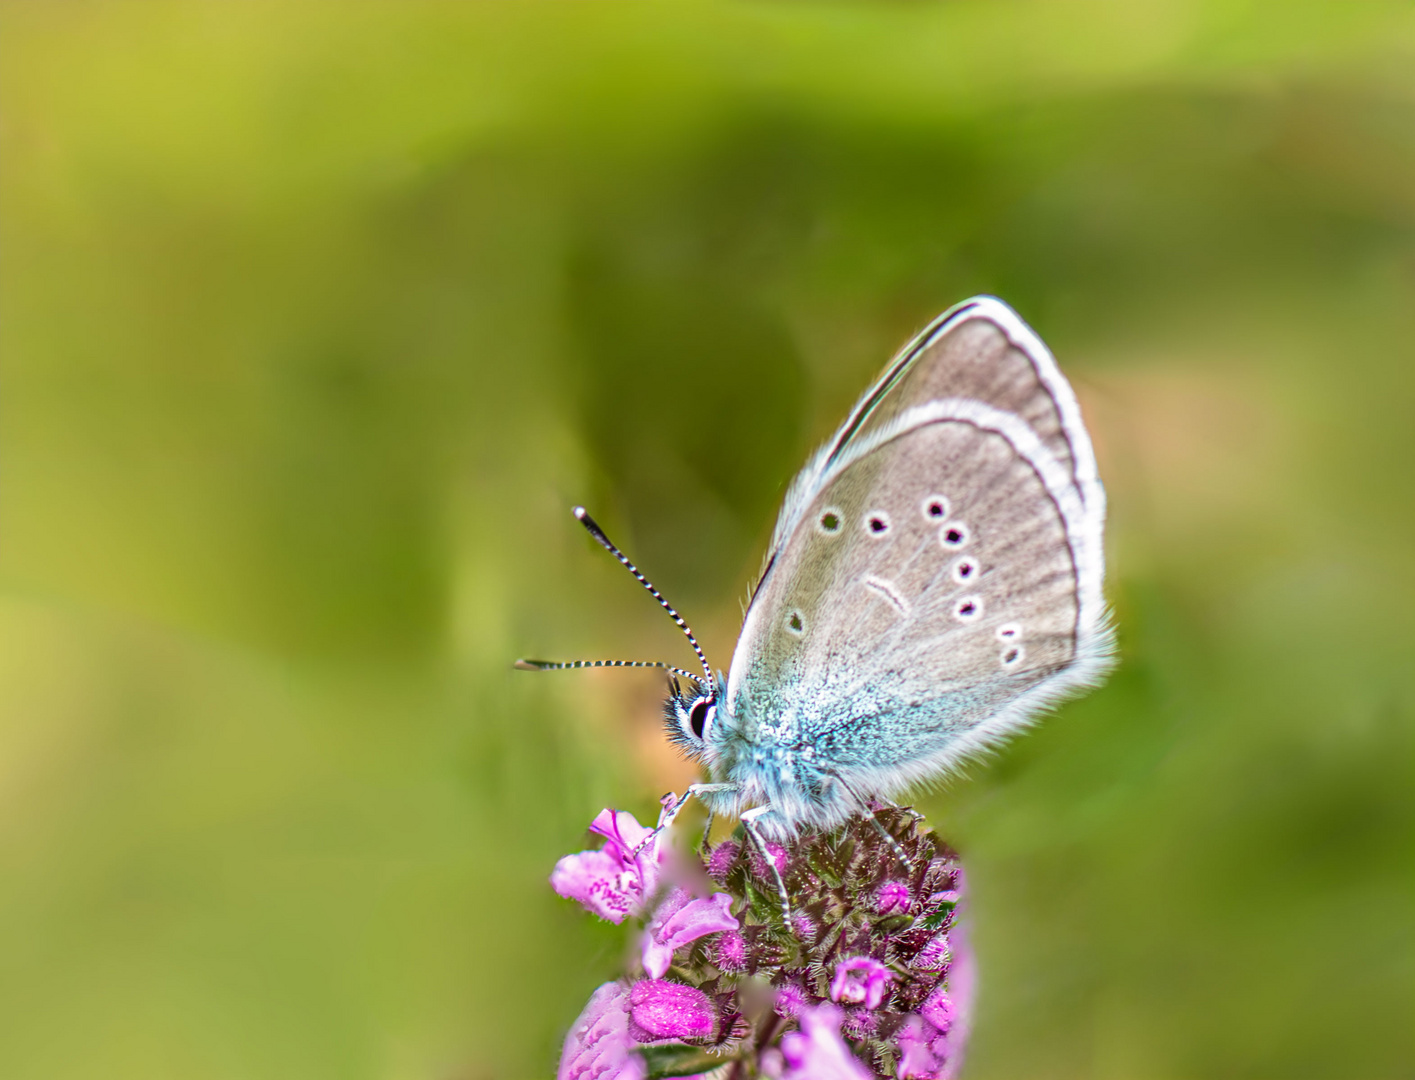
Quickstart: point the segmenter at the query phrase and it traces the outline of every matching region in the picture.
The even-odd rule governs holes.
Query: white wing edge
[[[1075,393],[1047,346],[1010,306],[995,297],[983,296],[972,301],[977,305],[966,314],[966,318],[985,318],[997,325],[1014,345],[1021,349],[1032,363],[1040,379],[1055,401],[1074,461],[1074,474],[1087,514],[1103,522],[1105,511],[1105,492],[1100,480],[1093,446],[1083,420]]]
[[[1075,394],[1046,345],[1009,305],[994,296],[978,295],[953,306],[930,323],[893,358],[882,375],[864,392],[846,419],[794,479],[785,496],[769,548],[758,590],[779,548],[794,531],[801,513],[825,480],[823,475],[849,434],[862,423],[881,389],[898,377],[918,353],[966,321],[979,318],[993,323],[1031,361],[1042,383],[1056,403],[1064,432],[1073,453],[1075,481],[1087,513],[1103,525],[1106,497],[1099,476],[1092,444],[1083,421]]]
[[[938,399],[910,408],[881,429],[868,434],[817,476],[812,490],[822,488],[863,457],[888,442],[928,424],[949,421],[964,422],[1002,436],[1033,467],[1062,516],[1077,573],[1078,607],[1075,662],[1036,686],[960,740],[941,760],[925,759],[916,770],[908,770],[911,780],[939,776],[980,751],[999,743],[1010,732],[1024,726],[1030,717],[1078,690],[1098,682],[1113,664],[1114,636],[1104,601],[1103,501],[1098,508],[1083,503],[1071,476],[1022,417],[969,398]],[[732,712],[745,668],[744,651],[756,635],[760,610],[754,603],[748,610],[729,669],[726,706]],[[809,500],[805,498],[796,513],[797,519]],[[1079,432],[1089,450],[1089,442],[1082,427]]]

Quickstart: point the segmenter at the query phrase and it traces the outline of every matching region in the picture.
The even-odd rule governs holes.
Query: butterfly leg
[[[773,875],[778,892],[785,926],[790,929],[792,911],[789,898],[784,881],[757,823],[758,818],[773,811],[770,806],[758,806],[743,812],[739,817],[747,835],[756,845]]]
[[[877,818],[869,802],[863,798],[837,773],[831,773],[832,778],[848,792],[862,808],[863,813],[892,849],[898,860],[907,872],[912,874],[915,868],[913,862],[898,841]],[[896,809],[900,808],[886,800],[886,804]],[[922,820],[922,816],[915,813],[916,820]]]
[[[705,853],[709,850],[711,832],[714,822],[714,815],[711,809],[709,809],[707,815],[700,845],[700,850]]]
[[[737,790],[737,785],[728,783],[696,783],[689,786],[681,797],[672,792],[665,794],[660,801],[663,808],[656,828],[635,846],[631,854],[635,856],[649,843],[657,838],[661,832],[670,826],[690,799],[721,792]],[[711,813],[709,813],[709,828],[711,824]]]
[[[909,815],[917,822],[923,822],[926,816],[911,807],[904,807],[889,799],[880,799],[888,807]]]
[[[885,827],[874,814],[872,810],[867,809],[866,813],[873,825],[893,850],[896,857],[905,870],[912,874],[915,868],[913,863],[897,839]]]

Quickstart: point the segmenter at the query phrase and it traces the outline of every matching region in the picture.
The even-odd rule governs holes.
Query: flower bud
[[[718,1025],[716,1010],[707,995],[696,987],[659,979],[645,979],[634,984],[630,991],[630,1015],[629,1032],[640,1044],[669,1039],[695,1041],[711,1041]]]
[[[904,882],[891,880],[880,886],[875,895],[874,902],[874,910],[882,916],[905,913],[910,908],[911,896],[908,885]]]
[[[831,1001],[854,1003],[864,1003],[867,1009],[875,1009],[879,1007],[893,978],[892,972],[881,962],[871,957],[853,957],[842,961],[837,965],[830,990]]]

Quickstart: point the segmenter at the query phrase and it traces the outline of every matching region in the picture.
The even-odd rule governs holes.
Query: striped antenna
[[[703,686],[712,697],[713,677],[711,668],[703,650],[686,622],[630,560],[608,538],[600,527],[588,514],[583,506],[575,506],[572,511],[574,515],[593,537],[607,550],[644,586],[685,635],[701,663],[706,675],[706,681],[690,675]]]
[[[701,676],[677,667],[662,662],[617,660],[583,660],[559,662],[530,659],[517,659],[513,666],[520,670],[541,671],[607,667],[650,668],[663,669],[675,675],[689,679],[708,689]]]

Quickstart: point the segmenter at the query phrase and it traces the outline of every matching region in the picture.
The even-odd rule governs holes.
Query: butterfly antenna
[[[702,677],[678,667],[661,662],[620,660],[582,660],[558,662],[533,659],[519,659],[514,662],[515,669],[524,670],[542,671],[605,667],[652,668],[667,670],[673,676],[681,676],[702,684]]]
[[[706,682],[695,675],[688,676],[704,686],[710,695],[714,692],[714,682],[711,668],[703,650],[687,623],[640,571],[607,536],[581,505],[573,508],[574,515],[593,537],[627,569],[666,611],[686,637],[701,663],[706,674]]]

